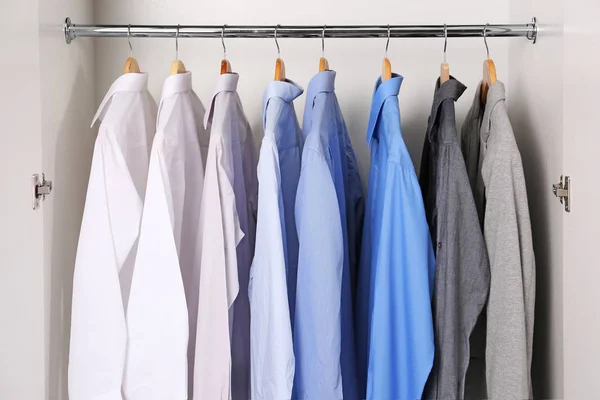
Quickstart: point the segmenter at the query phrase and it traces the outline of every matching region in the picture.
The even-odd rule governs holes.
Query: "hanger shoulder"
[[[124,74],[131,73],[140,73],[140,70],[139,65],[136,59],[132,57],[128,57],[126,61],[124,68]]]
[[[319,63],[319,72],[322,72],[327,71],[330,69],[329,66],[328,61],[325,57],[321,57]]]
[[[170,74],[170,75],[181,74],[187,72],[185,66],[182,61],[178,60],[174,60],[171,67]]]
[[[382,80],[383,82],[392,78],[392,70],[391,63],[387,57],[383,59],[382,70]]]
[[[440,73],[440,84],[442,84],[446,82],[450,79],[450,75],[449,64],[447,63],[443,63],[441,64]]]
[[[285,65],[282,59],[281,58],[277,58],[276,62],[274,80],[278,81],[282,81],[286,80],[285,71]]]
[[[224,59],[221,61],[220,72],[221,75],[225,74],[233,72],[232,71],[231,65],[229,61],[225,59]]]
[[[497,76],[495,64],[492,59],[486,59],[483,64],[483,74],[481,96],[481,100],[484,105],[487,100],[487,96],[489,89],[497,80]]]

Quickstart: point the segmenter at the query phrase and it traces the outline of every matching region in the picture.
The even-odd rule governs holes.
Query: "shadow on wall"
[[[54,177],[52,177],[55,183],[52,204],[51,261],[49,275],[49,366],[49,400],[62,400],[68,398],[67,384],[73,272],[80,228],[91,161],[91,153],[95,137],[88,125],[92,117],[87,103],[80,101],[81,91],[90,80],[84,74],[81,62],[74,74],[71,93],[61,121],[58,125],[55,153]],[[85,166],[86,170],[82,172],[81,167]]]

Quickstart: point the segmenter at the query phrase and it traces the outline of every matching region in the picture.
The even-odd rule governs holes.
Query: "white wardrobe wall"
[[[520,41],[511,41],[509,48],[510,93],[508,97],[509,113],[523,160],[532,225],[537,276],[532,375],[534,394],[539,399],[563,399],[563,219],[564,208],[552,194],[552,184],[558,182],[563,166],[563,0],[511,0],[510,21],[521,21],[536,15],[540,24],[539,41],[534,45]]]
[[[44,261],[46,333],[47,400],[67,400],[67,376],[73,269],[90,167],[95,131],[89,127],[96,108],[95,91],[94,41],[90,39],[78,39],[69,45],[65,44],[62,22],[67,15],[81,23],[93,23],[93,0],[74,1],[70,0],[39,0],[40,40],[40,61],[42,141],[42,167],[48,178],[54,181],[54,190],[42,207],[44,222]]]
[[[493,8],[478,0],[399,2],[395,0],[366,1],[362,0],[307,0],[284,3],[272,0],[214,2],[145,0],[106,0],[94,2],[96,23],[130,24],[266,24],[270,25],[281,24],[421,24],[508,22],[508,0],[496,1]],[[336,85],[338,98],[355,147],[364,184],[367,180],[369,168],[369,151],[365,141],[372,91],[376,78],[381,72],[381,63],[384,55],[385,39],[330,39],[325,41],[325,53],[331,68],[337,71]],[[389,46],[389,55],[394,71],[405,77],[400,94],[404,136],[418,171],[422,146],[434,89],[442,58],[443,39],[392,39]],[[262,96],[267,83],[272,80],[277,52],[273,39],[230,39],[225,41],[233,70],[240,74],[239,92],[258,144],[262,136]],[[211,98],[223,54],[220,39],[179,39],[179,57],[193,73],[193,86],[206,107]],[[461,123],[470,105],[482,73],[481,64],[486,52],[482,39],[450,39],[448,45],[448,60],[452,74],[469,87],[457,105],[457,120]],[[175,43],[173,39],[132,39],[133,52],[143,70],[149,73],[150,90],[158,102],[164,79],[168,76],[171,63],[175,56]],[[305,88],[311,78],[318,70],[318,61],[321,54],[321,42],[317,39],[280,39],[281,55],[286,64],[286,75]],[[120,75],[129,51],[126,39],[96,39],[96,83],[98,104],[114,79]],[[508,81],[508,39],[489,39],[491,55],[495,58],[500,80]],[[305,99],[304,95],[295,102],[298,117],[302,117]]]

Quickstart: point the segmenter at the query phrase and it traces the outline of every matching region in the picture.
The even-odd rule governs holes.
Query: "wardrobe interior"
[[[36,18],[39,23],[40,63],[42,147],[41,168],[56,183],[52,201],[43,206],[44,263],[42,301],[45,324],[46,384],[51,399],[66,399],[68,352],[73,269],[96,129],[89,126],[98,106],[110,85],[122,72],[124,63],[131,53],[126,38],[79,38],[67,46],[62,33],[62,23],[67,15],[76,23],[105,24],[244,24],[248,25],[299,24],[319,25],[359,24],[528,23],[534,15],[544,25],[561,24],[560,7],[549,7],[543,0],[499,0],[493,3],[476,0],[422,0],[417,2],[342,0],[289,2],[232,0],[227,2],[120,0],[39,1]],[[541,33],[537,44],[522,38],[488,38],[490,55],[495,62],[499,79],[505,83],[510,116],[522,156],[527,184],[537,268],[537,292],[532,377],[536,398],[563,398],[562,220],[555,199],[547,194],[562,172],[562,81],[551,81],[551,77],[562,74],[563,49],[560,37]],[[365,139],[373,84],[380,72],[386,39],[325,39],[325,54],[332,69],[337,71],[336,91],[357,156],[363,185],[368,182],[369,150]],[[405,76],[399,95],[403,134],[414,163],[418,169],[435,83],[440,71],[444,39],[391,39],[387,53],[395,72]],[[258,144],[262,136],[262,94],[271,78],[278,49],[272,39],[226,39],[227,57],[240,76],[238,91]],[[446,57],[452,74],[469,88],[456,103],[458,132],[482,75],[482,63],[486,55],[483,38],[449,38]],[[205,105],[211,98],[223,53],[220,39],[183,39],[179,39],[179,57],[193,74],[193,87]],[[175,41],[171,39],[135,39],[131,40],[133,54],[143,71],[148,73],[150,91],[157,101],[175,55]],[[315,39],[280,39],[281,57],[285,60],[287,77],[305,88],[318,69],[322,41]],[[298,116],[303,115],[304,101],[303,96],[295,104]],[[544,68],[532,68],[540,59],[544,59]]]

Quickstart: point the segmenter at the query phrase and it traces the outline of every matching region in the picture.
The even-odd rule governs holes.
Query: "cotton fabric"
[[[296,362],[295,398],[304,399],[358,399],[354,336],[351,260],[348,241],[352,241],[352,254],[358,254],[364,206],[361,186],[356,167],[356,161],[345,123],[334,91],[335,71],[326,71],[318,73],[309,83],[303,124],[304,144],[300,179],[296,201],[296,225],[298,230],[300,250],[299,255],[297,294],[294,331]],[[356,257],[352,256],[352,263],[355,270]]]
[[[127,318],[129,338],[125,392],[127,400],[193,399],[193,382],[196,330],[198,315],[198,294],[201,260],[200,209],[204,179],[204,170],[200,148],[208,143],[208,135],[203,126],[204,107],[192,89],[191,72],[169,76],[164,83],[157,121],[157,132],[154,139],[150,161],[146,199],[142,218],[138,252],[133,277]]]
[[[489,89],[479,129],[480,147],[476,181],[475,198],[484,206],[483,223],[485,240],[490,261],[491,283],[487,311],[486,337],[487,341],[485,356],[486,368],[487,396],[492,399],[524,399],[533,397],[531,383],[531,368],[535,296],[535,262],[525,180],[521,158],[506,108],[504,83],[497,81]],[[469,170],[475,157],[470,156],[473,148],[463,148]],[[467,130],[462,133],[468,137],[476,136],[477,131]],[[470,115],[478,115],[476,108]],[[476,124],[469,124],[472,129]]]
[[[145,193],[151,144],[155,131],[156,105],[147,89],[147,75],[131,73],[120,76],[112,85],[101,104],[92,122],[101,121],[94,149],[87,193],[74,271],[68,380],[69,398],[76,400],[95,399],[122,399],[121,393],[127,348],[127,332],[125,311],[127,307]]]
[[[394,73],[392,78],[384,82],[379,79],[375,85],[367,135],[367,142],[371,149],[371,164],[357,297],[357,351],[360,395],[369,400],[398,399],[420,399],[433,362],[434,346],[431,300],[435,270],[435,261],[420,188],[412,162],[401,134],[398,94],[403,78]]]
[[[425,204],[425,208],[436,255],[436,272],[433,304],[435,347],[434,364],[422,399],[464,400],[466,374],[470,356],[469,339],[479,316],[486,303],[490,281],[489,263],[482,232],[457,134],[454,104],[466,89],[464,85],[450,76],[450,80],[441,84],[437,81],[421,159],[420,180]]]
[[[298,254],[298,242],[294,213],[294,206],[300,173],[302,137],[292,101],[302,94],[303,89],[292,81],[272,81],[264,93],[264,135],[261,146],[258,164],[258,208],[255,255],[251,267],[249,292],[251,315],[251,399],[256,400],[291,399],[294,378],[295,361],[292,337],[292,327]]]

